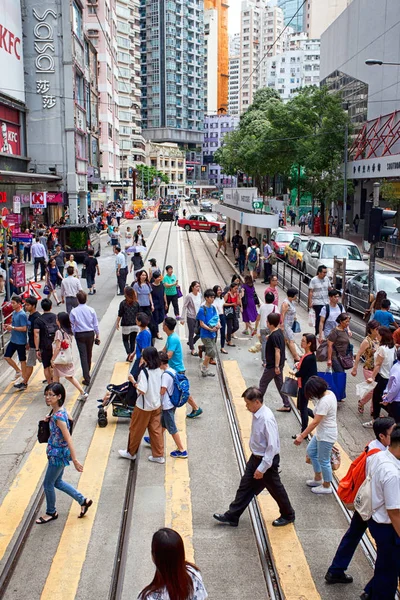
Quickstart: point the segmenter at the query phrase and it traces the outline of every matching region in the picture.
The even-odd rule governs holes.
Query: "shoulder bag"
[[[38,430],[37,437],[39,443],[47,443],[49,439],[50,435],[50,422],[45,420],[40,420],[38,423]],[[69,431],[71,435],[73,431],[74,423],[73,419],[68,418],[69,427]],[[51,417],[53,411],[51,411],[48,417]]]
[[[65,337],[64,332],[62,332],[63,338],[60,349],[59,353],[53,361],[55,365],[68,365],[73,364],[73,358],[71,345],[72,337],[69,341]]]

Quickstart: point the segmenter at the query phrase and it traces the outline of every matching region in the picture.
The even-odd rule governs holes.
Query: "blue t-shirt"
[[[141,358],[142,352],[142,350],[146,348],[151,346],[152,338],[150,331],[147,329],[143,330],[141,330],[138,334],[136,338],[136,357],[137,359]]]
[[[166,351],[174,353],[170,359],[169,359],[168,363],[171,368],[178,372],[182,372],[185,371],[185,368],[183,360],[183,355],[181,342],[178,334],[174,332],[167,337],[166,346]]]
[[[204,305],[202,305],[199,310],[197,314],[197,319],[204,322],[207,326],[211,327],[215,327],[219,322],[219,316],[217,311],[214,305],[211,305],[211,307],[207,307]],[[218,335],[216,331],[210,331],[200,327],[200,338],[214,338]]]
[[[28,317],[24,310],[13,313],[12,318],[12,326],[17,327],[21,327],[25,326],[28,327]],[[11,340],[14,344],[23,345],[27,344],[27,329],[25,332],[12,330],[11,335]]]
[[[395,322],[395,320],[393,315],[390,311],[377,310],[374,314],[373,319],[379,321],[380,325],[386,327],[390,327],[391,324]]]

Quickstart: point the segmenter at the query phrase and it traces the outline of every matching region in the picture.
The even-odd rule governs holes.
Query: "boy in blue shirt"
[[[136,318],[136,324],[139,326],[140,330],[136,338],[136,358],[131,370],[131,374],[135,379],[139,373],[139,367],[140,361],[142,354],[142,350],[152,345],[152,338],[151,333],[148,327],[150,320],[149,316],[143,312],[139,312]]]
[[[5,324],[5,330],[11,332],[11,337],[6,349],[4,357],[6,361],[16,372],[15,380],[18,380],[21,376],[25,381],[26,369],[26,347],[27,341],[28,319],[26,313],[22,309],[22,300],[18,295],[11,298],[11,303],[13,311],[11,325]],[[21,365],[21,370],[20,370],[12,357],[16,351]]]
[[[205,357],[201,369],[201,373],[203,377],[209,376],[214,377],[215,373],[209,371],[208,368],[211,360],[216,358],[216,338],[220,325],[219,316],[217,310],[213,304],[216,295],[212,289],[207,289],[204,294],[205,302],[200,308],[197,314],[197,318],[200,322],[200,335],[205,353]]]
[[[395,324],[395,320],[393,314],[389,311],[391,304],[389,299],[382,300],[381,309],[376,311],[373,318],[379,322],[381,326],[390,328],[392,324]]]

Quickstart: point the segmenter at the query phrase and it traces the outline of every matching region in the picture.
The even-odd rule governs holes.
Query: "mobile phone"
[[[99,338],[97,338],[94,340],[94,344],[96,345],[100,345],[100,343],[101,343]]]

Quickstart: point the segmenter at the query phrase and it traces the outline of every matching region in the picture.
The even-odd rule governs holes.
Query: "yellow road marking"
[[[256,498],[267,530],[274,562],[284,596],[288,600],[299,600],[299,598],[307,598],[307,600],[319,600],[320,596],[315,586],[302,546],[296,532],[294,525],[289,525],[283,528],[273,528],[270,516],[277,512],[277,507],[275,502],[269,494],[261,494]],[[252,416],[246,409],[245,404],[241,396],[242,392],[246,389],[246,384],[243,378],[237,361],[223,361],[223,365],[235,410],[242,441],[247,459],[250,454],[248,443],[250,437]]]
[[[84,464],[84,470],[79,479],[78,488],[86,497],[93,499],[93,505],[85,519],[78,520],[79,508],[75,502],[72,505],[41,596],[41,600],[73,600],[76,595],[84,563],[99,502],[103,482],[117,423],[117,418],[109,416],[108,426],[104,429],[96,427]],[[126,381],[127,363],[115,363],[112,382]]]
[[[14,402],[16,395],[19,392],[12,390],[13,386],[15,382],[13,380],[12,382],[8,384],[4,391],[0,396],[0,403],[6,398],[8,393],[11,391],[12,393],[11,397],[7,398],[6,402],[1,406],[0,411],[0,419],[2,416],[6,411],[12,402]]]

